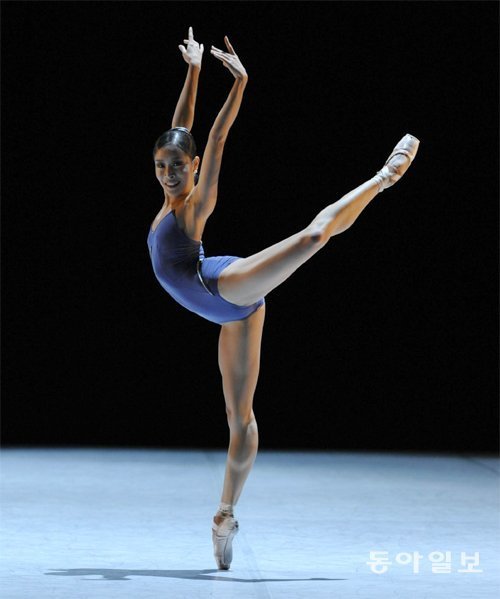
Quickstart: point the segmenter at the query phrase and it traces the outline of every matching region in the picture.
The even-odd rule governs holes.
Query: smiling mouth
[[[170,188],[173,188],[179,185],[180,183],[180,181],[177,182],[173,184],[169,183],[166,183],[166,186]]]

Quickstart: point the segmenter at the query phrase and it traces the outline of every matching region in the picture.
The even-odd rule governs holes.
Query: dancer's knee
[[[330,236],[327,230],[326,223],[324,225],[319,222],[312,222],[304,231],[304,243],[309,246],[316,247],[321,247],[327,243],[330,237]]]
[[[241,408],[233,409],[226,407],[227,420],[229,427],[232,432],[246,432],[251,427],[256,428],[257,425],[253,409],[250,408],[250,410]]]

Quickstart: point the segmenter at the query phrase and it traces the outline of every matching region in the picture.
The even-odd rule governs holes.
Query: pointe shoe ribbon
[[[420,142],[417,138],[407,133],[396,145],[381,170],[376,173],[375,178],[379,185],[379,193],[395,184],[403,175],[413,161],[417,153]],[[397,155],[403,155],[410,160],[399,164],[389,164],[392,158]]]
[[[229,569],[232,559],[232,542],[239,529],[239,525],[237,520],[230,516],[226,518],[218,525],[214,522],[212,524],[212,538],[214,549],[214,555],[218,569],[225,570]]]

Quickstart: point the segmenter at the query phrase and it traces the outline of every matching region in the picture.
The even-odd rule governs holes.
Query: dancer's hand
[[[178,46],[182,54],[185,61],[194,67],[201,68],[202,55],[204,50],[203,44],[199,45],[193,38],[193,29],[190,25],[188,32],[188,39],[183,40],[187,47],[180,45]]]
[[[247,73],[240,60],[236,54],[226,35],[224,39],[229,52],[225,52],[212,45],[211,52],[215,57],[223,62],[223,65],[228,68],[235,78],[246,81],[248,77]]]

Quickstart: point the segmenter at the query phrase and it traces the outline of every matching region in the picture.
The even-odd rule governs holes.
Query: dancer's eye
[[[184,164],[181,162],[175,162],[171,165],[175,167],[177,166],[181,166]],[[163,168],[166,166],[163,164],[157,163],[157,168]]]

